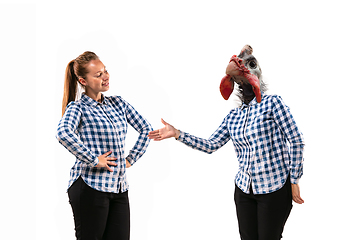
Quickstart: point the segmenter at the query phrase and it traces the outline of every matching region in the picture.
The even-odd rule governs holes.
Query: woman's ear
[[[86,82],[84,78],[80,78],[78,79],[81,85],[86,86]]]

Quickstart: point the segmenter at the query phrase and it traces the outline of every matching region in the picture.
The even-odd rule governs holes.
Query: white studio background
[[[339,52],[337,26],[339,20],[336,1],[284,1],[280,3],[273,1],[200,1],[178,0],[168,1],[126,1],[0,1],[1,43],[2,108],[1,128],[3,136],[1,178],[3,184],[1,203],[1,232],[8,239],[74,239],[73,218],[66,191],[70,169],[74,162],[74,157],[58,143],[54,136],[60,116],[64,73],[67,63],[88,49],[97,53],[111,74],[109,95],[121,95],[149,120],[154,129],[162,127],[160,117],[182,130],[207,139],[236,104],[234,95],[228,102],[222,99],[218,88],[231,55],[238,54],[245,44],[251,45],[263,71],[264,79],[269,85],[269,93],[281,95],[290,108],[306,140],[304,175],[300,183],[305,205],[295,205],[284,230],[284,239],[335,239],[337,224],[334,220],[339,213],[336,198],[338,159],[336,147],[338,133],[336,103],[339,86],[337,59]],[[143,240],[192,239],[239,239],[233,195],[237,162],[231,142],[212,155],[193,150],[171,139],[163,142],[151,142],[146,154],[127,172],[130,185],[131,225],[131,239]],[[137,135],[131,127],[127,137],[127,151],[136,140]]]

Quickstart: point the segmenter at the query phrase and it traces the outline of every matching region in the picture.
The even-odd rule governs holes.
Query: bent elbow
[[[55,138],[60,142],[62,139],[62,135],[60,131],[58,130],[55,135]]]
[[[208,154],[212,154],[213,153],[217,150],[218,150],[218,148],[210,147],[208,148],[203,149],[204,152]]]
[[[211,149],[206,153],[211,154],[218,150],[218,148],[213,148]]]
[[[66,141],[69,130],[67,128],[60,126],[57,130],[55,137],[56,137],[56,138],[59,142],[60,143],[62,144],[63,143]]]

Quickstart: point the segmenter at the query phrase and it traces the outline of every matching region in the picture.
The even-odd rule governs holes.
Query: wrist
[[[90,165],[93,167],[97,167],[97,166],[99,163],[99,159],[97,156],[96,158]]]
[[[181,131],[180,133],[180,130],[175,129],[175,137],[174,135],[175,139],[178,139],[180,135]]]

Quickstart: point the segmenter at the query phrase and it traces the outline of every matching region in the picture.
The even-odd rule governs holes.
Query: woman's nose
[[[108,80],[109,78],[109,73],[107,72],[106,74],[105,72],[102,76],[103,81],[104,80]]]

